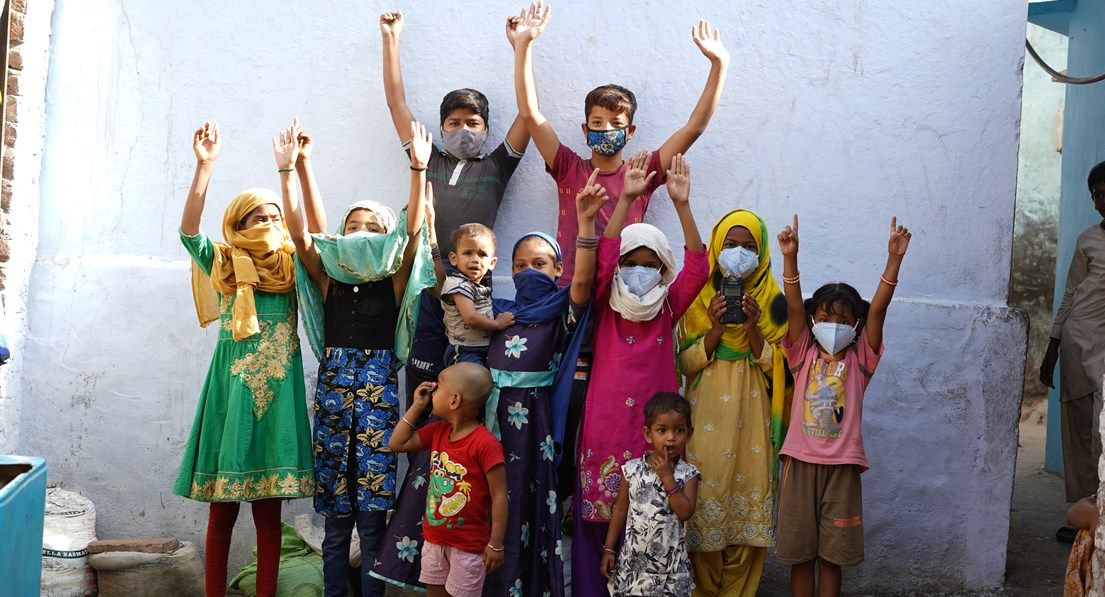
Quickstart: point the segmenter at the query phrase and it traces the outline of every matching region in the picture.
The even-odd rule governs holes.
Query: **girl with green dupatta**
[[[757,591],[767,547],[774,545],[773,498],[776,455],[782,441],[783,406],[788,405],[784,353],[780,343],[787,330],[786,303],[771,270],[767,228],[755,212],[737,209],[723,216],[712,231],[708,247],[710,279],[683,318],[679,327],[679,363],[687,381],[685,396],[691,404],[696,431],[687,446],[687,461],[697,467],[702,474],[696,511],[687,524],[687,544],[695,577],[695,595],[736,595],[753,597]],[[743,323],[721,323],[727,302],[719,289],[724,275],[743,280]]]
[[[325,596],[346,596],[351,532],[356,525],[361,545],[361,577],[358,582],[364,595],[382,595],[383,584],[370,576],[387,511],[393,507],[396,493],[397,458],[386,446],[399,417],[397,373],[408,355],[420,292],[436,283],[431,256],[432,219],[425,173],[432,146],[431,136],[421,125],[411,122],[410,189],[407,206],[398,216],[388,207],[375,201],[360,201],[347,208],[335,235],[322,234],[327,222],[311,168],[312,139],[301,132],[297,120],[274,141],[274,149],[289,164],[297,164],[305,204],[301,207],[287,186],[282,196],[297,257],[297,283],[307,336],[319,362],[314,408],[313,450],[316,488],[314,509],[325,517],[323,551]]]

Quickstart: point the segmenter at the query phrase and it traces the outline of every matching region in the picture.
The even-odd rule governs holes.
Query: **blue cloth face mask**
[[[812,332],[816,340],[822,348],[824,350],[831,355],[835,355],[848,346],[854,341],[857,333],[858,321],[856,326],[851,326],[841,323],[820,322],[812,324]]]
[[[451,131],[442,131],[442,141],[447,152],[462,160],[467,160],[478,156],[486,141],[487,135],[487,130],[477,131],[462,127]]]
[[[658,285],[661,280],[661,274],[659,270],[654,268],[643,266],[629,266],[618,269],[618,275],[625,284],[630,293],[631,293],[639,298],[646,294]]]
[[[759,266],[759,258],[758,254],[744,247],[733,247],[722,250],[718,256],[718,263],[724,274],[728,276],[735,276],[741,278],[745,278],[756,270]]]
[[[597,130],[588,128],[587,137],[587,145],[593,150],[603,156],[610,156],[614,155],[623,149],[627,142],[627,127],[608,130]]]

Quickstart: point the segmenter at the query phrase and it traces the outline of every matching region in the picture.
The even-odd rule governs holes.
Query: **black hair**
[[[1090,191],[1092,192],[1095,186],[1102,183],[1105,183],[1105,160],[1095,165],[1090,171],[1088,177],[1088,186]]]
[[[445,95],[440,106],[440,125],[443,125],[448,115],[457,109],[467,109],[479,114],[483,119],[489,129],[489,103],[485,95],[476,90],[468,88],[453,90]]]
[[[599,106],[616,113],[625,112],[629,123],[632,123],[637,106],[637,101],[632,91],[619,85],[613,84],[608,84],[593,89],[585,98],[585,119],[589,118],[592,107]]]
[[[468,223],[460,226],[453,232],[452,239],[452,243],[455,251],[459,244],[461,239],[466,238],[472,238],[487,237],[491,239],[493,247],[497,248],[497,239],[494,233],[490,228],[478,223]]]
[[[645,425],[650,427],[658,415],[669,413],[676,413],[682,415],[688,427],[692,427],[691,420],[691,408],[689,402],[679,394],[668,392],[656,392],[647,402],[644,409]]]
[[[831,314],[844,315],[843,310],[848,308],[857,319],[857,331],[862,328],[862,324],[866,319],[870,303],[862,298],[856,289],[844,282],[826,284],[817,289],[811,297],[804,302],[804,308],[808,327],[812,327],[811,320],[818,308],[822,309]]]

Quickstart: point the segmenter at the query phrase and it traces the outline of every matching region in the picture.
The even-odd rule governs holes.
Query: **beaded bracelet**
[[[598,236],[588,237],[577,235],[575,244],[577,249],[592,250],[597,249],[599,244],[599,240]]]
[[[892,282],[889,280],[885,278],[885,276],[880,275],[880,280],[885,283],[893,287],[897,286],[897,282]]]
[[[782,279],[785,284],[795,284],[799,283],[800,279],[800,274],[795,273],[797,274],[792,277],[787,277],[786,275],[782,275]]]

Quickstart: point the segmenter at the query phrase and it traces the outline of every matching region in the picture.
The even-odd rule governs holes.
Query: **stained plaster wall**
[[[965,3],[950,0],[816,3],[789,1],[705,2],[681,13],[665,2],[561,2],[534,55],[545,113],[570,147],[584,149],[579,130],[583,95],[593,86],[616,80],[639,96],[638,134],[630,147],[656,147],[689,115],[709,68],[688,35],[700,15],[719,25],[733,57],[724,97],[710,128],[690,152],[697,214],[704,231],[725,211],[740,205],[761,212],[773,232],[801,211],[804,283],[809,290],[831,280],[850,280],[868,297],[879,278],[891,214],[914,229],[914,239],[887,323],[887,353],[868,393],[864,429],[872,470],[864,476],[867,562],[845,577],[847,590],[978,588],[1000,585],[1003,572],[1025,333],[1025,319],[1005,306],[1012,232],[1025,2],[1011,0]],[[52,482],[62,482],[97,501],[100,536],[172,535],[202,543],[205,508],[169,492],[216,334],[197,327],[188,287],[187,262],[175,231],[193,167],[189,134],[204,118],[220,122],[225,146],[210,189],[204,229],[216,233],[222,208],[240,188],[277,183],[268,138],[297,113],[317,139],[317,173],[331,214],[352,199],[374,197],[397,206],[405,195],[405,159],[393,136],[380,83],[377,14],[394,6],[376,2],[348,5],[237,3],[180,4],[65,0],[57,3],[53,23],[38,253],[26,306],[28,327],[19,449],[48,457]],[[491,101],[492,142],[499,142],[513,114],[510,52],[502,32],[503,19],[520,6],[499,1],[461,6],[400,2],[409,19],[402,46],[408,96],[416,115],[433,124],[440,95],[461,85],[484,89]],[[554,186],[532,148],[514,178],[496,229],[506,246],[528,228],[554,229]],[[648,216],[679,244],[678,225],[665,193],[658,193]],[[253,539],[246,523],[235,540],[235,562],[243,561]],[[290,511],[310,509],[302,499]]]

